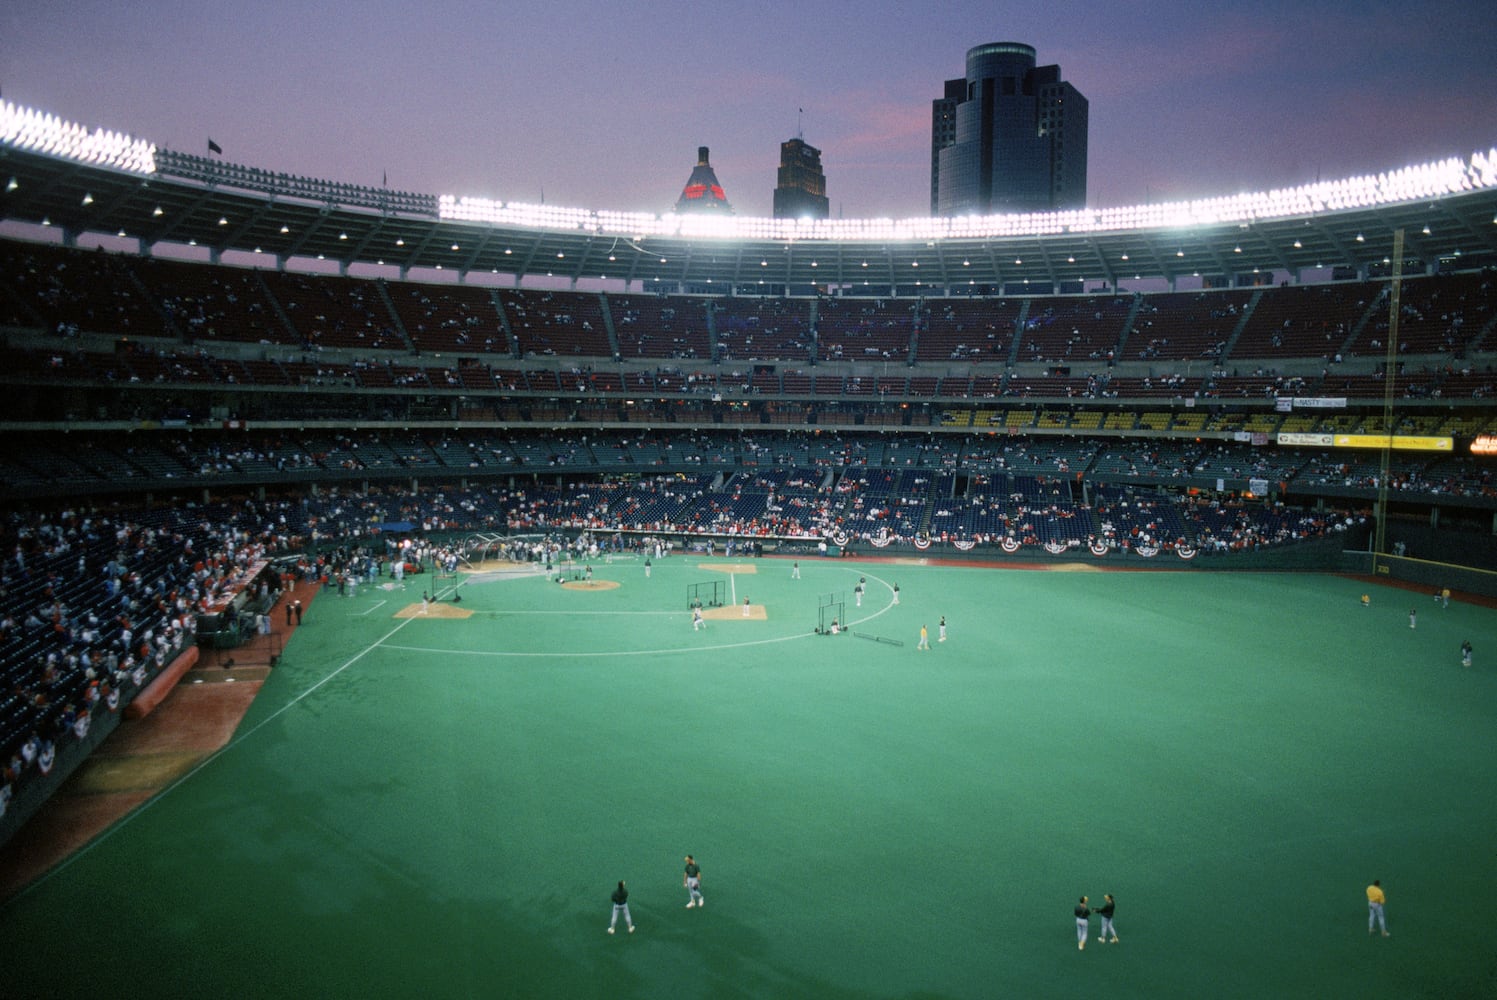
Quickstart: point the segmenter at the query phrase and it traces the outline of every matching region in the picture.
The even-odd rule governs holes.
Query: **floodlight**
[[[81,125],[60,120],[56,116],[21,107],[10,102],[0,101],[0,143],[110,168],[148,174],[155,171],[154,157],[155,147],[120,133],[103,130],[90,131]]]

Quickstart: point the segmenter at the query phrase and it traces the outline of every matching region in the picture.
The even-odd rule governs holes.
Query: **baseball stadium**
[[[388,189],[251,167],[0,100],[0,493],[4,499],[0,625],[0,915],[7,996],[860,997],[1478,997],[1497,993],[1480,889],[1496,880],[1497,773],[1490,754],[1497,676],[1497,149],[1286,189],[1176,203],[960,218],[799,220],[579,209]],[[1386,890],[1387,924],[1363,933],[1364,886]],[[686,857],[700,867],[700,904],[683,883]]]

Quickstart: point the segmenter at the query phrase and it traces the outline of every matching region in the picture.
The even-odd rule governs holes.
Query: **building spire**
[[[701,213],[732,214],[732,209],[709,161],[709,147],[700,145],[696,164],[675,206],[676,213]]]

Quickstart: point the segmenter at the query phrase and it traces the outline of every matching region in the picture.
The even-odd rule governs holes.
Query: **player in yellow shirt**
[[[1388,937],[1389,933],[1386,928],[1384,909],[1386,898],[1380,884],[1380,880],[1374,880],[1372,884],[1367,887],[1366,892],[1369,909],[1369,934],[1373,934],[1375,925],[1381,929],[1382,936]]]

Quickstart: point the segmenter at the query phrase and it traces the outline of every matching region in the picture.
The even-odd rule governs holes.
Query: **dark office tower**
[[[824,219],[829,217],[829,201],[826,195],[825,178],[821,163],[821,151],[805,143],[800,137],[782,143],[780,163],[777,174],[777,185],[773,193],[773,217],[797,219],[805,218]]]
[[[1070,84],[1061,80],[1059,66],[1035,67],[1035,49],[1022,43],[994,43],[971,48],[966,55],[967,77],[946,82],[944,97],[932,102],[932,213],[941,216],[1043,211],[1086,207],[1088,101]]]
[[[709,161],[709,147],[703,146],[698,148],[698,160],[675,206],[676,213],[699,213],[732,214],[732,209]]]
[[[930,201],[932,214],[938,216],[940,167],[939,160],[940,152],[956,142],[956,109],[966,95],[966,79],[946,80],[944,97],[933,101],[931,161],[931,180]]]

